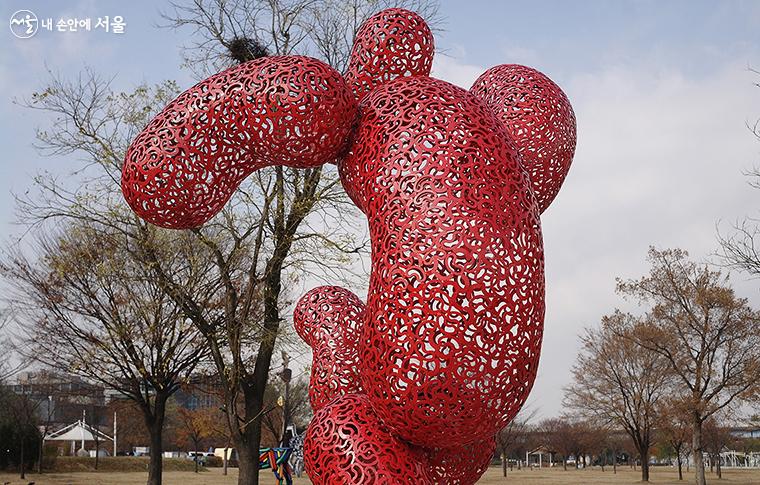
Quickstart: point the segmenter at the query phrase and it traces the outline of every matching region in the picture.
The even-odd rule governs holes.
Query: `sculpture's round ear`
[[[254,171],[265,166],[280,165],[300,168],[315,167],[341,156],[348,148],[348,141],[358,113],[355,97],[340,74],[322,61],[302,56],[281,56],[256,59],[214,75],[186,91],[168,105],[136,138],[128,149],[122,173],[122,191],[131,208],[144,220],[159,226],[179,229],[199,226],[219,212],[242,181]]]
[[[432,32],[422,17],[413,11],[397,8],[392,8],[378,12],[367,19],[360,27],[357,32],[345,77],[359,102],[376,87],[399,77],[421,75],[426,76],[430,74],[434,51],[434,40]]]
[[[520,65],[499,65],[488,70],[478,78],[470,89],[471,93],[483,99],[506,127],[521,156],[523,165],[530,177],[533,188],[541,213],[549,206],[559,191],[572,163],[576,144],[576,122],[573,110],[564,92],[550,79],[539,71]]]

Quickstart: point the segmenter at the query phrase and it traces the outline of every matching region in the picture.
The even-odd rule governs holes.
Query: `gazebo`
[[[80,450],[86,450],[85,445],[86,442],[96,442],[109,441],[113,442],[114,438],[109,436],[81,420],[75,422],[43,438],[43,447],[46,442],[53,441],[66,442],[71,441],[71,454],[74,455],[77,453],[76,446],[77,441],[81,444]]]
[[[554,465],[553,460],[553,452],[544,447],[540,447],[530,451],[526,452],[526,462],[528,466],[532,466],[537,464],[539,468],[544,467],[544,461],[543,457],[548,455],[548,464],[547,466],[551,467]],[[537,456],[537,461],[534,457],[533,462],[531,462],[531,457]]]

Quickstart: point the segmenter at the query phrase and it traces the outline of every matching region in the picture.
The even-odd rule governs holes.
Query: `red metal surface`
[[[361,391],[359,375],[359,353],[358,349],[364,316],[364,303],[350,291],[336,286],[321,286],[311,290],[301,297],[294,310],[293,321],[297,333],[313,349],[313,357],[309,393],[312,409],[316,412],[338,395],[356,393]]]
[[[428,464],[428,472],[433,484],[460,485],[473,485],[487,470],[495,453],[496,443],[494,437],[489,437],[481,442],[450,448],[443,448],[427,450]]]
[[[446,82],[427,77],[401,78],[376,88],[362,103],[362,115],[350,154],[338,164],[345,190],[368,217],[373,250],[372,267],[361,353],[361,384],[378,416],[391,432],[411,443],[427,447],[470,444],[510,421],[524,402],[535,378],[541,342],[544,310],[543,248],[537,205],[519,157],[503,125],[479,98]]]
[[[559,191],[571,165],[576,145],[576,122],[573,110],[565,94],[557,85],[541,72],[525,66],[511,64],[496,66],[488,70],[477,79],[469,91],[484,99],[506,126],[522,157],[523,165],[529,173],[541,213],[549,206]]]
[[[423,19],[416,13],[402,9],[394,8],[381,11],[373,15],[362,24],[357,32],[345,78],[360,101],[373,89],[382,84],[398,77],[419,75],[428,76],[431,70],[434,51],[434,40],[431,30]]]
[[[122,191],[129,204],[139,216],[156,225],[169,228],[187,228],[199,226],[220,211],[242,180],[255,170],[268,165],[283,165],[302,168],[316,166],[335,159],[345,152],[349,135],[357,115],[356,100],[341,75],[331,67],[315,59],[297,56],[283,56],[257,59],[216,74],[183,93],[166,107],[134,140],[127,153],[122,175]]]
[[[316,412],[307,430],[304,445],[304,463],[312,483],[320,485],[388,485],[411,484],[434,485],[428,475],[428,465],[423,455],[387,432],[378,420],[365,396],[357,394],[338,397],[326,406]]]
[[[316,413],[305,442],[306,465],[314,485],[378,483],[473,484],[484,471],[493,449],[493,434],[512,419],[526,399],[536,375],[543,329],[544,305],[544,258],[539,216],[555,197],[569,168],[575,147],[575,118],[564,93],[544,75],[523,66],[498,66],[483,74],[469,91],[429,77],[433,48],[432,35],[422,19],[408,11],[393,9],[378,13],[360,28],[345,81],[336,71],[317,60],[294,56],[258,59],[215,75],[185,92],[148,125],[128,149],[121,186],[131,207],[149,222],[174,229],[199,226],[220,210],[243,179],[256,169],[274,164],[306,168],[337,160],[343,187],[368,218],[372,248],[372,269],[366,307],[353,293],[338,287],[319,287],[304,295],[293,313],[296,330],[314,351],[310,398]]]

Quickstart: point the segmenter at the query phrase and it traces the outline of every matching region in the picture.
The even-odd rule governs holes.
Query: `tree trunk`
[[[692,447],[695,465],[695,481],[696,485],[706,485],[706,481],[702,445],[702,423],[699,416],[695,415],[692,420]]]
[[[649,480],[649,465],[648,460],[642,460],[641,467],[642,482],[648,482]]]
[[[258,485],[259,481],[259,458],[258,447],[254,448],[250,443],[240,444],[236,443],[238,455],[239,470],[238,485]]]
[[[40,447],[38,455],[37,468],[37,473],[40,474],[42,473],[42,466],[44,447],[44,437],[46,433],[46,430],[43,434],[43,438],[40,439]]]
[[[20,479],[25,479],[25,436],[23,432],[21,436],[20,451]]]
[[[617,472],[617,456],[616,449],[614,449],[612,450],[613,454],[613,474],[616,474]]]
[[[148,480],[148,485],[162,485],[162,457],[163,453],[162,432],[162,423],[160,426],[156,426],[150,430],[150,454]]]
[[[567,458],[563,456],[563,467],[564,471],[567,471]]]
[[[150,457],[148,471],[148,485],[162,485],[163,432],[166,405],[169,395],[162,392],[158,392],[155,397],[153,410],[151,411],[148,403],[143,403],[142,407],[146,424],[150,435]]]
[[[679,481],[683,481],[682,466],[682,461],[680,452],[678,452],[677,455],[677,461],[678,471]]]
[[[649,453],[649,445],[642,445],[638,447],[638,451],[641,458],[641,482],[649,482],[649,459],[648,461]]]
[[[722,480],[721,460],[720,454],[717,454],[716,457],[715,461],[716,465],[716,473],[718,478]]]
[[[279,297],[281,290],[281,277],[283,263],[290,249],[292,233],[287,237],[280,234],[278,243],[272,256],[267,265],[263,300],[264,306],[264,328],[269,335],[261,340],[255,362],[253,375],[243,386],[246,421],[246,427],[243,431],[243,439],[238,439],[239,474],[238,485],[259,485],[259,452],[264,395],[267,383],[275,341],[281,319],[279,312]],[[278,180],[282,177],[278,171]]]
[[[506,454],[504,453],[501,454],[502,469],[503,477],[507,478],[507,467]]]

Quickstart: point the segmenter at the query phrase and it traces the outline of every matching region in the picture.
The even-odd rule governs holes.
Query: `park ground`
[[[501,468],[491,467],[477,485],[494,485],[499,484],[540,485],[631,484],[640,483],[640,472],[627,468],[620,468],[615,476],[609,468],[603,472],[599,469],[575,470],[550,469],[513,470],[506,479],[501,476]],[[15,485],[26,485],[32,482],[37,485],[144,485],[147,474],[138,472],[80,472],[74,473],[29,474],[24,482],[15,475],[0,472],[0,484]],[[165,485],[220,485],[235,484],[237,479],[237,471],[232,469],[227,477],[223,475],[221,469],[210,469],[200,473],[171,471],[164,472],[164,481]],[[721,481],[713,474],[708,475],[708,484],[745,485],[760,485],[760,470],[747,470],[725,469]],[[693,473],[685,474],[684,481],[678,482],[676,471],[669,467],[654,467],[651,472],[650,483],[661,485],[685,485],[693,483]],[[270,471],[262,472],[261,481],[263,485],[272,485],[276,483]],[[305,478],[294,478],[294,485],[308,485],[312,482]]]

